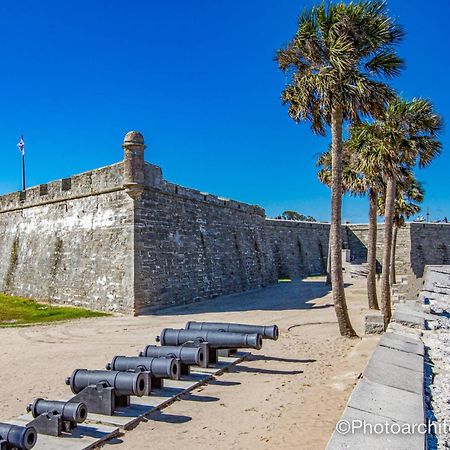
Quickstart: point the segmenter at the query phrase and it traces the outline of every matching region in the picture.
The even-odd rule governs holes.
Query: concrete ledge
[[[383,317],[381,313],[374,313],[365,316],[365,334],[380,334],[384,332],[384,322]]]
[[[381,424],[391,426],[407,426],[403,422],[347,406],[341,419],[344,423],[344,430],[347,423],[353,424],[354,430],[344,434],[335,431],[332,436],[327,448],[328,450],[357,449],[383,450],[392,449],[402,450],[421,449],[425,449],[425,436],[418,433],[406,434],[391,434],[371,432],[369,430],[378,430]]]
[[[375,352],[369,363],[363,373],[363,378],[371,382],[387,387],[395,388],[401,391],[405,391],[417,394],[422,397],[423,393],[423,360],[418,365],[417,362],[412,362],[414,369],[410,369],[402,366],[393,364],[392,361],[386,361],[383,356],[380,356],[380,353]],[[395,350],[394,349],[393,352],[401,353]]]
[[[419,329],[415,328],[410,328],[407,326],[400,323],[392,322],[390,322],[386,331],[387,332],[391,332],[396,333],[396,334],[405,338],[411,339],[415,339],[420,341],[423,331]]]
[[[415,354],[421,356],[422,362],[425,351],[424,344],[420,340],[413,337],[403,336],[394,332],[386,332],[380,339],[379,346],[396,350],[407,353]]]
[[[327,446],[327,450],[355,449],[388,450],[424,450],[426,446],[426,434],[419,433],[418,426],[425,427],[424,384],[424,345],[421,340],[421,331],[424,327],[426,315],[418,304],[413,302],[398,305],[394,314],[396,321],[389,324],[388,330],[381,338],[379,343],[362,375],[362,377],[353,391],[341,418]],[[395,429],[408,431],[395,434]],[[375,314],[372,320],[377,321]]]
[[[414,371],[421,374],[422,378],[424,373],[424,358],[416,353],[406,352],[380,345],[378,345],[369,362],[368,367],[372,363],[382,363],[394,366],[393,369],[395,371],[397,367],[403,368]]]
[[[425,327],[425,321],[424,317],[421,317],[417,315],[399,311],[396,310],[392,317],[392,321],[406,326],[423,330]]]
[[[398,312],[412,315],[421,318],[428,320],[436,320],[436,317],[425,310],[423,304],[411,301],[405,303],[401,303],[397,305],[395,310]]]
[[[377,383],[365,379],[361,379],[349,399],[348,406],[358,410],[364,411],[396,421],[413,424],[419,424],[424,422],[424,415],[423,398],[421,394],[414,393]]]

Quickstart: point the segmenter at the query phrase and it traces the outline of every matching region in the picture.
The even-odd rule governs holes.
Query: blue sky
[[[307,124],[295,125],[280,102],[280,94],[285,80],[273,60],[276,49],[285,44],[295,32],[298,14],[313,1],[271,0],[219,1],[204,0],[140,1],[10,1],[0,2],[1,101],[0,124],[0,194],[20,189],[20,156],[16,144],[22,132],[25,136],[29,185],[34,185],[112,163],[122,159],[121,142],[126,131],[137,128],[145,135],[147,145],[146,160],[162,167],[166,179],[187,186],[266,207],[267,215],[275,215],[286,209],[294,209],[322,220],[329,219],[329,191],[316,180],[315,156],[327,147],[330,137],[314,137]],[[407,69],[392,83],[405,97],[422,96],[432,99],[438,111],[446,120],[450,111],[450,97],[447,80],[450,66],[448,22],[450,4],[449,0],[389,0],[389,9],[405,28],[407,35],[398,52],[406,59]],[[426,188],[425,209],[429,206],[432,219],[450,215],[449,156],[449,129],[442,136],[445,152],[431,167],[417,173]],[[343,218],[354,222],[367,221],[367,200],[345,198]]]

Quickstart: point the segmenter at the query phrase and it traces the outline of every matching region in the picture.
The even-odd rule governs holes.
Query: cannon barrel
[[[205,353],[203,349],[199,347],[170,346],[163,346],[149,345],[145,347],[144,351],[140,353],[140,357],[155,357],[159,358],[164,357],[170,357],[177,358],[182,364],[191,365],[202,365],[205,360]]]
[[[139,397],[143,396],[147,388],[147,379],[142,372],[127,372],[100,370],[77,369],[73,372],[72,376],[66,379],[66,384],[70,385],[71,389],[74,394],[77,394],[88,386],[90,386],[104,383],[109,387],[113,388],[118,396],[125,396],[134,395]]]
[[[106,366],[107,370],[112,370],[125,372],[128,371],[149,371],[154,377],[161,378],[179,379],[181,370],[179,361],[175,358],[159,357],[136,357],[116,356]]]
[[[35,418],[44,413],[56,413],[61,415],[63,420],[72,422],[81,423],[85,421],[87,416],[88,410],[86,405],[80,401],[76,403],[60,401],[51,401],[39,398],[28,405],[27,410]]]
[[[217,331],[190,330],[166,328],[162,330],[161,334],[158,338],[162,345],[182,345],[188,342],[207,342],[211,348],[220,349],[243,348],[253,348],[259,350],[262,346],[262,339],[261,335],[257,333],[247,334]]]
[[[2,423],[0,423],[0,440],[6,441],[8,447],[26,450],[32,449],[36,443],[37,437],[37,433],[34,427],[28,426],[20,426]]]
[[[277,340],[279,336],[279,330],[277,325],[263,326],[231,323],[211,322],[204,322],[188,321],[184,329],[194,330],[215,331],[223,331],[228,332],[249,334],[254,333],[259,333],[263,339],[268,339]]]

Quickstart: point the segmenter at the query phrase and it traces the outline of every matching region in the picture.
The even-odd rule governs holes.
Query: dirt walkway
[[[339,337],[331,297],[321,278],[312,278],[301,282],[284,283],[263,290],[219,298],[193,305],[165,310],[163,315],[143,317],[118,317],[91,319],[50,326],[0,330],[0,420],[9,419],[24,412],[25,405],[36,397],[69,398],[70,391],[63,381],[76,368],[100,368],[116,354],[134,355],[153,339],[163,327],[182,327],[187,320],[218,320],[264,324],[277,323],[282,331],[279,341],[265,341],[263,349],[229,373],[172,405],[165,410],[113,442],[121,449],[143,449],[160,448],[165,450],[216,449],[219,445],[234,449],[324,449],[351,391],[377,342],[377,337],[350,340]],[[363,319],[366,309],[364,282],[358,280],[346,289],[353,324],[359,333],[363,333]]]

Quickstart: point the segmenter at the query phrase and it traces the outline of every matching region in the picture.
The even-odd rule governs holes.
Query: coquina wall
[[[166,306],[185,303],[274,284],[281,277],[299,277],[324,271],[327,256],[328,228],[327,224],[304,224],[266,219],[264,210],[260,207],[230,200],[173,184],[163,179],[161,169],[143,161],[144,146],[142,136],[131,132],[124,142],[125,158],[121,163],[0,197],[0,291],[22,296],[102,310],[144,313]]]
[[[266,219],[263,208],[226,199],[170,183],[164,179],[160,168],[144,162],[144,144],[142,135],[131,131],[123,141],[124,159],[121,163],[0,197],[0,291],[22,296],[102,310],[141,313],[151,312],[166,306],[187,303],[274,284],[280,278],[295,278],[325,273],[328,250],[329,224]],[[399,232],[397,258],[398,273],[411,273],[420,278],[425,264],[445,264],[450,258],[450,226],[429,224],[410,224]],[[367,225],[344,225],[343,230],[344,248],[350,248],[354,262],[364,262],[366,257]],[[380,262],[383,235],[380,227],[378,248]]]
[[[329,224],[312,222],[297,222],[266,219],[265,226],[272,250],[277,274],[278,278],[295,278],[304,277],[310,275],[326,273],[327,263],[329,231],[330,227]]]
[[[152,309],[168,305],[179,304],[260,287],[275,283],[277,279],[272,250],[266,233],[264,212],[261,208],[220,198],[169,183],[158,177],[158,183],[146,183],[142,196],[136,203],[135,218],[137,250],[137,280],[139,304],[137,308],[141,310]],[[146,164],[147,174],[154,167]]]
[[[106,310],[132,311],[135,306],[131,288],[132,284],[133,238],[133,201],[122,188],[123,170],[121,163],[108,167],[29,189],[22,193],[15,193],[0,197],[0,291],[27,297]]]
[[[418,223],[415,222],[407,224],[398,230],[396,254],[396,268],[398,274],[412,275],[416,278],[422,278],[425,265],[433,265],[450,264],[450,224],[440,223]],[[366,261],[367,254],[368,224],[349,224],[344,226],[343,239],[344,247],[349,248],[352,256],[355,263],[361,263]],[[377,259],[381,267],[383,249],[384,231],[384,225],[379,223],[377,237]]]

